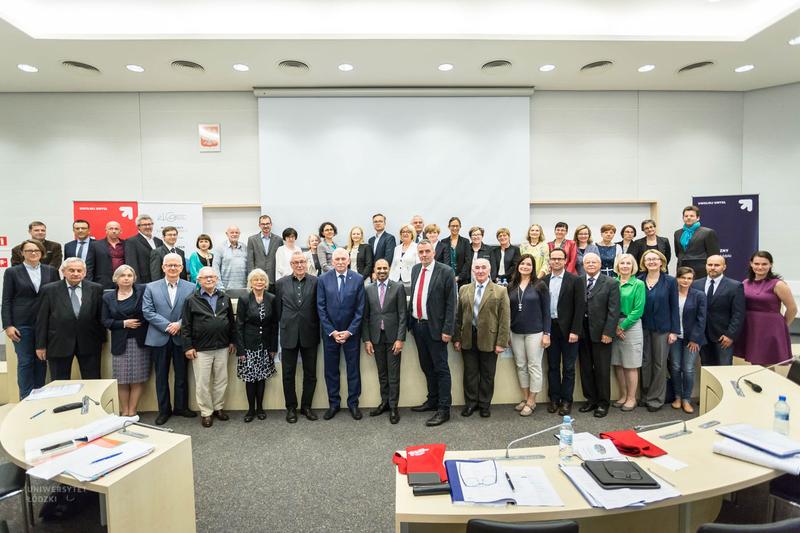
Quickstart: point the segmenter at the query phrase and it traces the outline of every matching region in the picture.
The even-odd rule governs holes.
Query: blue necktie
[[[341,275],[338,275],[338,293],[340,300],[343,289],[345,281],[345,278],[343,274],[339,274]]]

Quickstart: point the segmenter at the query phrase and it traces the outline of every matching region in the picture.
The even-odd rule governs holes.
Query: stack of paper
[[[67,396],[77,394],[83,386],[82,382],[73,384],[61,385],[54,385],[32,390],[30,394],[25,399],[25,401],[29,401],[52,398]]]
[[[76,445],[73,439],[74,430],[70,429],[60,431],[34,438],[28,439],[24,442],[25,460],[27,463],[34,464],[53,456],[74,450]]]
[[[607,439],[601,439],[587,432],[575,433],[573,439],[573,447],[574,453],[584,461],[595,460],[625,460],[611,440]]]
[[[625,488],[609,490],[602,487],[595,480],[582,466],[569,466],[561,465],[560,467],[591,506],[609,509],[615,509],[627,507],[638,507],[653,502],[679,496],[679,492],[657,476],[650,474],[660,485],[660,489],[633,489]]]
[[[733,424],[735,425],[722,426],[716,429],[717,432],[729,438],[743,443],[749,446],[766,452],[779,457],[787,457],[800,454],[800,442],[795,441],[786,436],[771,430],[763,429],[754,427],[748,424]]]
[[[125,417],[113,415],[96,420],[81,427],[74,432],[73,439],[77,441],[90,442],[96,439],[121,429],[133,423],[138,422],[139,418],[138,415],[131,417]]]
[[[494,461],[445,461],[452,492],[452,499],[455,504],[478,504],[503,506],[508,503],[529,506],[563,506],[563,502],[558,495],[541,467],[505,467]]]
[[[64,473],[71,475],[80,481],[92,481],[124,465],[151,453],[154,449],[154,445],[136,441],[130,441],[110,448],[93,444],[89,444],[30,469],[26,472],[32,476],[43,479],[51,479],[57,475]]]
[[[713,452],[740,460],[792,474],[796,476],[800,474],[800,454],[786,457],[780,457],[758,449],[729,438],[726,438],[713,444]]]

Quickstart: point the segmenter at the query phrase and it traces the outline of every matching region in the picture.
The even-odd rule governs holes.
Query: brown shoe
[[[547,409],[548,413],[552,414],[557,412],[559,408],[559,403],[556,402],[551,400],[548,405]]]
[[[213,424],[213,420],[212,416],[204,416],[202,417],[201,418],[201,424],[204,428],[208,428],[212,426]]]
[[[682,403],[680,398],[676,398],[671,404],[671,407],[674,409],[680,409],[681,407],[681,403]]]
[[[229,416],[221,409],[220,410],[214,411],[213,416],[215,416],[218,420],[222,421],[226,421],[229,420]]]
[[[571,414],[572,402],[562,402],[562,404],[561,404],[558,412],[559,416],[564,416],[569,415]]]
[[[688,414],[692,414],[694,413],[694,409],[689,401],[684,400],[682,403],[682,408],[684,412]]]

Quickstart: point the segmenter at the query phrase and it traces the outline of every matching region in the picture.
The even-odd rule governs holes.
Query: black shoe
[[[188,418],[194,418],[198,416],[197,412],[193,411],[189,409],[186,409],[182,410],[175,410],[173,411],[173,415]]]
[[[416,412],[420,412],[435,411],[438,409],[437,408],[433,406],[426,402],[418,406],[411,407],[411,411]]]
[[[245,423],[249,423],[253,421],[255,415],[254,411],[250,410],[248,410],[244,416],[244,421]]]
[[[300,413],[305,416],[308,420],[313,421],[319,420],[318,419],[318,417],[311,409],[301,408]]]
[[[588,402],[579,408],[579,412],[584,413],[591,411],[594,411],[599,406],[595,403],[588,403]]]
[[[297,422],[297,418],[296,409],[294,408],[291,408],[287,409],[286,417],[286,421],[289,423],[295,423]]]
[[[369,414],[371,417],[378,416],[390,410],[389,405],[386,403],[381,403],[381,404],[371,411],[370,412]]]
[[[599,418],[605,417],[606,416],[608,412],[608,408],[607,407],[599,406],[594,412],[594,417]]]
[[[390,409],[390,414],[389,418],[391,424],[396,424],[399,422],[400,418],[399,412],[397,408],[393,408],[395,409]]]
[[[262,409],[257,409],[256,411],[256,415],[259,420],[265,420],[267,416],[266,412]]]
[[[356,420],[361,420],[363,415],[362,416],[362,412],[358,406],[350,406],[349,410],[353,419]]]
[[[160,413],[157,417],[155,421],[155,424],[160,426],[161,425],[165,424],[169,419],[171,415],[170,414],[166,414]]]
[[[212,415],[221,421],[225,421],[229,420],[229,416],[221,409],[220,410],[214,411]]]
[[[547,409],[548,413],[552,414],[557,412],[559,408],[559,403],[551,400],[548,405]]]
[[[656,412],[660,410],[662,406],[653,406],[647,405],[647,411],[653,413],[651,412]]]
[[[566,416],[571,414],[572,404],[572,402],[563,402],[560,406],[558,413],[561,416]]]
[[[339,407],[333,408],[334,407],[329,407],[324,414],[323,417],[325,420],[329,420],[333,418],[339,411],[340,409]]]
[[[440,425],[448,421],[450,418],[449,412],[437,411],[436,414],[427,421],[426,422],[426,426],[431,427]]]
[[[491,416],[491,412],[489,408],[481,408],[479,412],[480,416],[480,417],[487,418]]]
[[[465,406],[462,410],[460,414],[464,417],[468,417],[472,415],[477,409],[477,406]]]

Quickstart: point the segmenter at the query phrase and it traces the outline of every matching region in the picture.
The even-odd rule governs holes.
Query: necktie
[[[384,306],[385,292],[385,282],[384,284],[383,282],[379,284],[379,300],[381,308],[382,311]],[[381,330],[384,330],[384,323],[383,319],[381,319],[380,326]]]
[[[586,291],[587,299],[589,295],[590,294],[594,284],[595,280],[592,276],[588,280]]]
[[[710,281],[707,293],[707,299],[709,302],[712,298],[714,294],[714,287],[715,281],[714,279],[710,279]]]
[[[417,311],[417,315],[420,320],[423,318],[423,312],[422,303],[426,271],[427,270],[424,266],[421,270],[420,276],[418,282],[418,288],[416,302]]]
[[[83,259],[83,248],[86,242],[80,241],[79,240],[76,255],[76,257]]]
[[[482,298],[483,284],[477,284],[476,291],[474,299],[473,310],[473,325],[477,326],[477,322],[480,305]]]
[[[77,286],[69,286],[70,294],[70,299],[74,314],[77,319],[80,312],[80,308],[81,304],[76,292]]]
[[[339,274],[341,275],[338,275],[338,290],[340,297],[343,288],[345,279],[343,274]]]
[[[171,254],[172,253],[176,253],[176,249],[174,247],[169,250]]]

